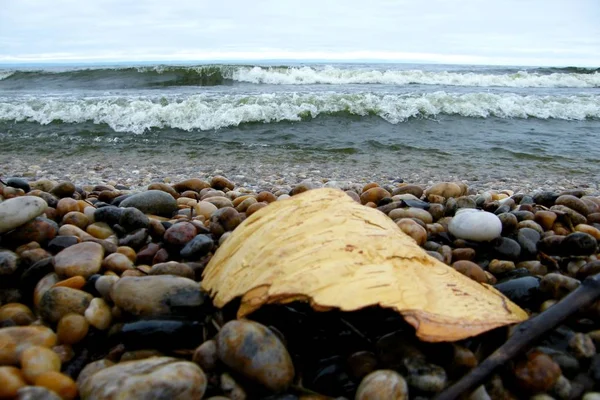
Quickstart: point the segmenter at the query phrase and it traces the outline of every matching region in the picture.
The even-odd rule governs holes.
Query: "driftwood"
[[[563,321],[570,316],[593,303],[596,299],[600,298],[600,273],[585,279],[580,287],[571,293],[558,303],[537,316],[520,324],[508,340],[485,360],[457,382],[435,397],[435,400],[452,400],[470,392],[480,385],[499,367],[520,354],[539,339],[542,335],[558,326]]]

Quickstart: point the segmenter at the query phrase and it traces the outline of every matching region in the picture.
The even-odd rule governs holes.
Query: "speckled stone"
[[[82,400],[91,399],[150,399],[199,400],[203,397],[207,384],[207,380],[201,368],[192,362],[184,361],[168,357],[153,357],[147,359],[123,362],[100,370],[83,381],[79,389]]]
[[[82,242],[69,247],[63,250],[55,256],[55,270],[57,274],[61,276],[70,277],[79,275],[87,278],[100,271],[104,255],[104,249],[100,244],[93,242]]]

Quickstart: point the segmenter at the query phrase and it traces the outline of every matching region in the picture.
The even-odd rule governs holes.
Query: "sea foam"
[[[185,130],[210,130],[250,123],[269,123],[283,121],[298,121],[315,118],[322,115],[335,115],[340,117],[376,115],[394,125],[412,118],[435,118],[440,115],[450,115],[477,118],[527,118],[573,120],[600,119],[600,96],[586,94],[567,96],[547,96],[481,93],[454,94],[441,91],[432,93],[401,95],[381,95],[369,93],[349,94],[326,92],[301,94],[295,93],[282,93],[251,95],[214,95],[202,94],[183,97],[137,98],[131,97],[87,98],[81,99],[47,98],[12,100],[0,99],[0,121],[32,122],[42,124],[57,122],[68,123],[90,122],[109,125],[114,131],[140,133],[155,128],[175,128]]]

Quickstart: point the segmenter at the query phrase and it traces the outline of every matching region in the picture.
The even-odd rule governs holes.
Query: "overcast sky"
[[[75,61],[154,61],[268,59],[381,59],[417,62],[530,65],[558,65],[600,66],[600,0],[280,0],[177,0],[0,0],[0,62]]]

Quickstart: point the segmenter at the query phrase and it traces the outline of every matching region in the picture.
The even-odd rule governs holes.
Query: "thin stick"
[[[453,400],[464,394],[469,393],[484,382],[493,372],[497,368],[512,359],[534,343],[545,333],[553,329],[569,316],[588,306],[600,296],[600,273],[585,279],[580,287],[571,293],[558,303],[539,315],[520,324],[508,340],[485,360],[457,382],[435,397],[435,400]]]

